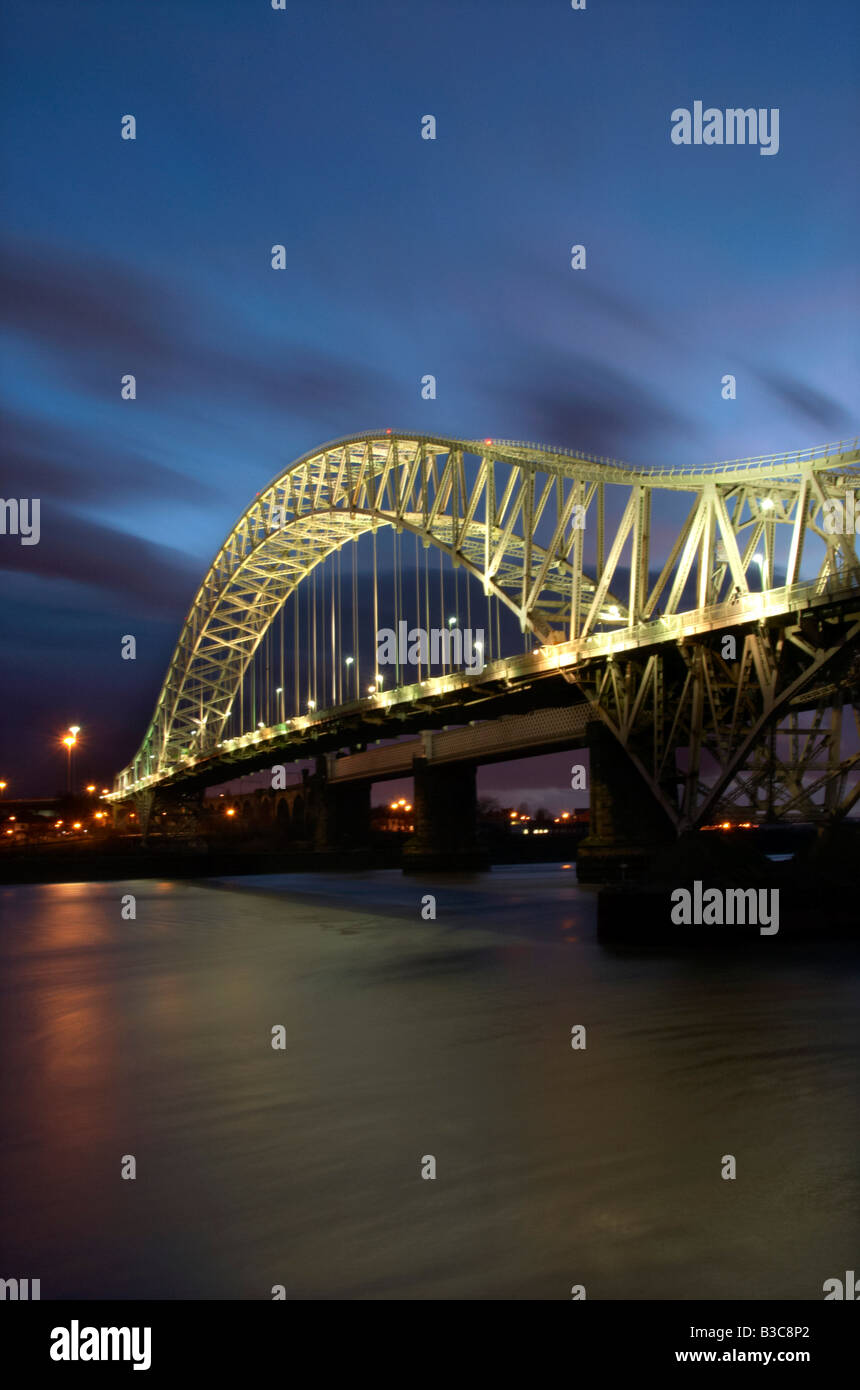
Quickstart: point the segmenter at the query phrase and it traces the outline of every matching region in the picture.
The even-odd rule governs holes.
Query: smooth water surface
[[[41,1278],[42,1297],[268,1298],[277,1283],[293,1298],[569,1298],[572,1284],[585,1284],[588,1298],[822,1298],[822,1281],[857,1267],[860,1199],[858,1091],[860,952],[844,943],[801,948],[777,937],[724,951],[608,950],[595,940],[595,895],[576,886],[575,869],[555,865],[501,869],[467,879],[416,879],[397,872],[0,888],[0,1040],[2,1047],[2,1277]],[[421,920],[421,899],[435,894],[437,920]],[[571,1028],[586,1026],[587,1049],[571,1050]],[[136,897],[136,920],[122,920],[121,897]],[[123,1155],[136,1158],[136,1180],[121,1179]],[[737,1180],[720,1177],[727,1153],[737,1160]],[[286,1028],[286,1049],[271,1048],[273,1025]],[[420,1177],[426,1155],[436,1157],[436,1180]]]

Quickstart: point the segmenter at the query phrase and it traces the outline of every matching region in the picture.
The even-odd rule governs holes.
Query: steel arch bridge
[[[394,738],[399,716],[428,708],[442,695],[449,707],[553,677],[569,702],[586,701],[616,735],[676,827],[702,823],[736,798],[774,815],[845,814],[860,796],[856,755],[844,752],[844,709],[854,705],[860,613],[860,571],[853,532],[831,525],[834,515],[847,515],[860,477],[858,440],[792,453],[686,468],[641,468],[576,452],[496,439],[477,441],[387,431],[352,436],[323,445],[282,470],[252,501],[220,548],[190,607],[140,749],[114,783],[113,801],[138,796],[183,778],[230,773],[227,764],[256,750],[296,747],[361,708]],[[416,536],[416,546],[435,549],[532,637],[522,655],[500,653],[478,673],[450,671],[386,691],[376,679],[368,696],[345,699],[334,680],[329,708],[278,709],[275,720],[237,720],[236,702],[275,619],[329,557],[381,527]],[[736,636],[736,658],[726,655],[725,634]]]

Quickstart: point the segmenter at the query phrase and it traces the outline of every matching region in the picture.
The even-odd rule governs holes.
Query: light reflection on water
[[[709,952],[606,951],[594,939],[595,897],[559,866],[520,866],[470,878],[421,880],[394,873],[221,880],[204,883],[73,884],[0,889],[2,1095],[3,1275],[42,1278],[42,1297],[267,1298],[277,1282],[293,1297],[567,1298],[572,1283],[585,1283],[589,1298],[820,1298],[822,1281],[856,1266],[858,1227],[858,954],[844,943],[814,950],[773,939],[773,950]],[[721,1181],[721,1157],[736,1155],[738,1181]],[[136,894],[137,919],[121,920],[120,897]],[[438,1160],[435,1183],[419,1178],[422,1155]],[[571,1027],[586,1025],[587,1050],[570,1049]],[[437,896],[437,920],[420,919],[424,894]],[[136,1182],[119,1178],[126,1153],[137,1158]],[[285,1052],[269,1045],[275,1024],[286,1028]]]

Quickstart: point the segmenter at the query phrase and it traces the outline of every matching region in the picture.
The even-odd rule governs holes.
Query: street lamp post
[[[76,745],[77,737],[80,731],[80,726],[69,726],[67,735],[61,740],[67,749],[67,792],[71,795],[73,782],[72,775],[72,756],[73,750]]]
[[[72,749],[74,748],[76,740],[74,736],[67,734],[62,741],[67,749],[67,793],[71,795],[72,787]]]

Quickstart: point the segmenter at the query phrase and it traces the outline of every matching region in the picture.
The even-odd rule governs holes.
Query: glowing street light
[[[76,743],[76,735],[70,731],[62,740],[67,749],[67,793],[71,793],[72,787],[72,750]]]
[[[0,798],[4,793],[7,786],[7,781],[0,781]]]

